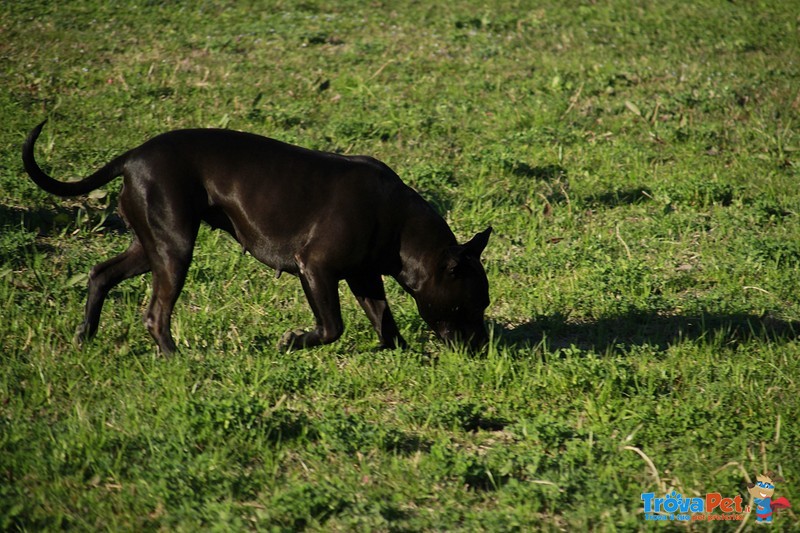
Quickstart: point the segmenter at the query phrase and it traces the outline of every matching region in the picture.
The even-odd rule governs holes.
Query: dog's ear
[[[477,234],[467,242],[462,245],[457,245],[450,248],[447,253],[445,264],[445,272],[451,276],[456,276],[460,267],[464,262],[464,258],[468,256],[479,258],[481,254],[487,245],[489,236],[493,229],[489,227],[485,230]]]
[[[488,242],[488,240],[493,228],[490,226],[485,230],[477,234],[462,246],[465,254],[471,255],[474,257],[480,257]]]

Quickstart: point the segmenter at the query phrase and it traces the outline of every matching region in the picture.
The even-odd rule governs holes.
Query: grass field
[[[645,1],[333,2],[33,1],[0,3],[0,529],[183,530],[639,530],[665,526],[645,519],[641,493],[749,498],[746,483],[769,469],[783,475],[774,493],[800,506],[800,217],[800,2]],[[59,179],[78,178],[155,134],[177,127],[223,127],[249,131],[322,150],[378,156],[437,207],[462,241],[490,224],[496,229],[484,254],[493,299],[486,316],[494,339],[487,354],[475,356],[444,348],[421,321],[412,300],[389,279],[386,290],[410,350],[380,352],[368,321],[342,283],[345,335],[329,347],[282,355],[274,348],[284,331],[313,321],[298,281],[264,268],[225,235],[202,229],[189,279],[172,321],[179,354],[161,358],[140,319],[150,291],[149,275],[123,283],[108,299],[96,341],[79,351],[71,341],[82,314],[90,266],[125,249],[130,238],[114,212],[120,181],[86,198],[58,199],[38,190],[22,171],[19,146],[32,126],[49,118],[36,150],[39,161]],[[754,515],[745,522],[671,522],[666,527],[705,530],[757,529]],[[796,509],[777,514],[776,530],[800,530]]]

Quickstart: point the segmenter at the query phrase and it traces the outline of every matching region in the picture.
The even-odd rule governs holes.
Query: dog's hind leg
[[[192,257],[193,248],[198,229],[196,225],[190,232],[182,232],[176,229],[168,235],[162,235],[155,250],[148,250],[153,278],[153,292],[151,301],[145,314],[144,321],[149,332],[164,354],[171,354],[177,349],[171,333],[171,313],[183,287]],[[156,253],[157,260],[152,257]]]
[[[108,292],[115,286],[126,279],[146,272],[150,269],[148,260],[138,239],[134,238],[134,240],[126,251],[113,258],[98,264],[91,269],[89,276],[88,291],[84,320],[76,332],[76,341],[81,342],[91,339],[96,334],[103,304]]]
[[[192,254],[200,223],[198,202],[191,196],[176,191],[176,182],[165,179],[158,180],[142,174],[138,179],[141,185],[127,189],[129,194],[121,199],[123,210],[131,228],[140,242],[148,261],[152,275],[152,297],[144,316],[144,324],[163,354],[172,354],[177,348],[170,331],[171,317],[174,306],[183,287],[192,258]],[[170,172],[164,172],[168,177]]]
[[[378,335],[380,343],[379,348],[391,349],[397,347],[405,347],[406,343],[400,334],[399,330],[387,303],[382,277],[378,274],[371,274],[347,278],[348,285],[368,317]]]

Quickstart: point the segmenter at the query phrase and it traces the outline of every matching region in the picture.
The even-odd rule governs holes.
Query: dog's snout
[[[479,325],[457,327],[452,324],[446,323],[440,323],[435,330],[438,336],[446,342],[465,346],[471,351],[479,351],[487,345],[489,340],[488,334],[482,320]]]

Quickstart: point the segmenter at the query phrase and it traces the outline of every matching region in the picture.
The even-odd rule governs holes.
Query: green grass
[[[770,469],[782,473],[775,494],[800,504],[800,399],[800,275],[800,6],[799,2],[459,2],[450,4],[345,2],[27,2],[0,4],[0,398],[0,528],[6,529],[513,530],[647,529],[640,493],[741,496],[749,502],[745,482]],[[43,166],[62,179],[82,176],[155,134],[177,127],[229,127],[330,151],[371,154],[385,161],[439,209],[462,240],[490,224],[496,228],[484,256],[490,281],[492,346],[483,357],[451,351],[433,339],[410,300],[393,281],[386,286],[409,351],[379,352],[368,321],[342,285],[346,333],[335,345],[286,355],[273,348],[283,332],[313,320],[297,280],[271,271],[240,252],[229,236],[201,230],[192,270],[172,322],[180,353],[169,360],[158,355],[140,319],[150,288],[148,276],[124,282],[108,299],[96,342],[79,351],[71,343],[85,300],[86,275],[92,265],[123,250],[130,239],[113,213],[120,182],[87,198],[60,200],[37,189],[22,171],[19,147],[29,129],[45,117],[50,120],[36,149]],[[797,511],[781,511],[773,528],[800,529]],[[737,525],[694,523],[691,529],[733,530]]]

